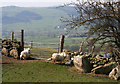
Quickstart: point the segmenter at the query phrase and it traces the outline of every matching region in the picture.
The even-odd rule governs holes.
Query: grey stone
[[[78,55],[79,56],[74,56],[74,60],[73,61],[76,68],[82,73],[86,73],[90,72],[93,66],[90,62],[90,60],[88,59],[89,58],[83,55],[82,56]]]
[[[111,79],[115,79],[116,80],[120,79],[120,65],[118,66],[113,69],[112,70],[109,74],[109,76]]]
[[[109,63],[104,65],[101,65],[92,69],[91,72],[98,74],[104,74],[108,75],[113,68],[116,67],[116,63],[114,62]]]

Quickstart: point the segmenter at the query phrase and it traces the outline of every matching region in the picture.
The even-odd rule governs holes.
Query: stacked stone
[[[85,55],[80,55],[74,56],[74,60],[73,61],[76,68],[82,73],[86,73],[90,72],[98,74],[105,74],[110,76],[108,77],[115,79],[115,80],[119,80],[120,76],[120,65],[111,57],[105,57],[101,55],[97,55],[87,54],[83,54]]]
[[[2,39],[2,53],[1,51],[2,55],[9,56],[13,56],[14,58],[18,58],[18,57],[20,53],[20,42],[18,42],[15,38],[12,42],[10,39]]]
[[[95,57],[91,57],[90,60],[90,61],[93,65],[93,67],[96,67],[97,66],[106,64],[110,62],[110,58],[102,56],[103,55],[96,55]]]

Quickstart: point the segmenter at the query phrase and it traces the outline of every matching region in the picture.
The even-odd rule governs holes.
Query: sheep
[[[29,56],[30,52],[30,48],[23,48],[25,49],[21,52],[20,56],[20,60],[23,59],[27,59]]]
[[[64,54],[60,53],[53,53],[52,57],[51,58],[54,62],[57,61],[63,61],[65,57]]]
[[[64,51],[61,53],[53,53],[51,58],[47,59],[48,61],[53,60],[54,62],[57,61],[62,61],[69,55]]]

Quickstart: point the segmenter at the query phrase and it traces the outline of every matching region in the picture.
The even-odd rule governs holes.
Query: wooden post
[[[31,41],[31,49],[33,45],[33,41]]]
[[[91,53],[92,55],[95,49],[95,46],[93,44]]]
[[[82,50],[84,42],[82,41],[79,51],[80,52],[82,52]]]
[[[64,35],[61,35],[60,42],[60,46],[59,53],[63,52],[64,40]]]
[[[21,51],[25,50],[24,49],[24,30],[21,30],[21,44],[20,42],[21,47]]]
[[[58,54],[59,52],[59,44],[57,44],[58,46]]]
[[[12,32],[12,42],[14,39],[14,32]]]

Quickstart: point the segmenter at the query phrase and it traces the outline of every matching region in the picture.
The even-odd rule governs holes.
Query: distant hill
[[[77,15],[77,13],[75,11],[74,7],[68,7],[70,6],[64,7],[51,7],[41,8],[37,7],[39,8],[34,8],[35,7],[31,8],[29,8],[25,7],[27,8],[22,7],[12,6],[6,6],[1,8],[3,9],[2,15],[3,13],[2,18],[2,23],[5,24],[10,24],[22,22],[31,22],[33,20],[40,20],[44,17],[41,16],[41,14],[38,14],[33,11],[35,10],[33,10],[32,11],[28,9],[36,9],[40,8],[38,9],[44,9],[43,11],[47,10],[46,9],[51,10],[51,9],[59,11],[63,11],[64,13],[69,14]],[[56,17],[55,13],[54,16]],[[15,15],[12,15],[13,14]]]
[[[13,23],[26,22],[31,22],[33,20],[38,20],[42,19],[42,16],[39,15],[35,13],[29,11],[25,11],[25,10],[21,12],[16,14],[16,15],[12,17],[8,16],[4,16],[3,14],[2,19],[2,24],[9,24]]]
[[[78,15],[75,8],[72,6],[67,6],[63,7],[48,7],[51,9],[56,9],[61,10],[68,14],[77,15]]]
[[[56,38],[62,34],[66,34],[65,23],[62,23],[60,20],[61,17],[68,17],[67,13],[68,14],[72,14],[77,15],[74,8],[72,7],[62,7],[58,8],[54,7],[20,7],[12,6],[8,6],[6,7],[2,7],[2,23],[3,21],[2,30],[2,36],[5,37],[9,38],[11,37],[11,33],[10,32],[14,31],[15,33],[15,38],[21,37],[20,36],[18,32],[22,29],[24,29],[25,33],[25,40],[27,41],[31,41],[31,39],[35,41],[39,41],[46,40],[45,42],[53,41],[57,41],[58,40],[53,40],[53,38]],[[82,33],[84,32],[83,27],[80,27],[79,30],[77,30],[78,33]],[[72,34],[76,34],[76,32],[72,32]]]

